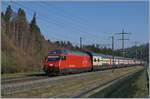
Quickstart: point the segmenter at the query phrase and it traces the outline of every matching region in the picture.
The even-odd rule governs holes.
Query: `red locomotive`
[[[77,72],[90,71],[92,67],[91,60],[90,56],[87,54],[79,51],[67,50],[55,50],[49,53],[48,54],[45,59],[44,66],[44,68],[43,68],[46,73],[46,74],[61,73],[73,72]]]
[[[44,61],[44,66],[43,68],[46,74],[52,74],[67,73],[82,72],[95,70],[106,69],[122,67],[129,66],[140,65],[144,65],[145,63],[144,61],[128,58],[126,58],[114,56],[114,64],[112,64],[113,57],[110,55],[99,54],[90,52],[82,52],[74,50],[55,50],[51,52],[49,52]]]

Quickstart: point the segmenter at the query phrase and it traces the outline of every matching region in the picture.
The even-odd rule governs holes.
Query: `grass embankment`
[[[149,84],[147,83],[149,83],[148,78],[147,71],[145,68],[145,70],[139,73],[134,76],[130,77],[124,81],[120,82],[119,83],[119,84],[113,85],[110,87],[114,89],[110,89],[105,90],[105,91],[107,94],[104,95],[104,97],[110,98],[108,97],[115,98],[144,98],[148,97],[149,93],[148,95],[149,91],[148,93],[149,89],[147,88],[149,88]],[[89,97],[102,97],[102,96],[100,96],[104,94],[101,92],[99,92]],[[108,93],[107,92],[109,91],[107,90],[112,90]]]
[[[143,68],[141,67],[129,67],[125,68],[115,69],[115,70],[113,73],[112,70],[107,70],[107,72],[103,73],[97,73],[97,72],[90,74],[82,76],[69,78],[57,80],[55,81],[50,81],[52,82],[44,85],[45,86],[40,85],[39,87],[30,88],[30,90],[23,90],[12,94],[4,93],[2,90],[2,96],[5,97],[38,97],[72,97],[76,95],[81,93],[82,92],[88,91],[88,90],[112,80],[115,78],[118,78],[129,73],[136,72],[134,71],[140,70]]]
[[[126,92],[127,92],[125,96],[126,97],[141,98],[149,97],[148,96],[148,89],[149,91],[148,87],[149,89],[148,84],[149,82],[147,78],[148,78],[147,75],[146,69],[145,71],[144,71],[138,76],[134,78],[131,78],[129,82],[130,83],[126,85],[127,87],[126,88]]]

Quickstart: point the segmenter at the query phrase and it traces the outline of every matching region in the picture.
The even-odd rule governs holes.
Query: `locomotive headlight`
[[[49,64],[49,66],[54,66],[54,64]]]

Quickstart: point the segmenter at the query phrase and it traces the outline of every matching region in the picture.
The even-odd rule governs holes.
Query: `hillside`
[[[31,71],[36,70],[41,70],[42,62],[43,57],[46,55],[49,50],[52,50],[59,47],[50,42],[46,40],[45,39],[40,30],[36,22],[36,16],[34,13],[33,20],[32,18],[31,22],[28,22],[26,18],[26,15],[23,9],[19,8],[18,12],[17,13],[12,10],[11,6],[8,6],[6,11],[5,13],[1,12],[2,35],[1,34],[2,52],[2,73],[6,73],[23,72]]]
[[[133,58],[141,59],[145,61],[149,62],[149,43],[146,44],[143,44],[138,46],[134,46],[130,48],[127,48],[126,51],[127,55],[125,56]]]

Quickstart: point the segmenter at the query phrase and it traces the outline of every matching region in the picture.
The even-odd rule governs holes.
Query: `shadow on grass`
[[[29,77],[32,76],[38,76],[36,77],[41,76],[48,76],[44,73],[40,73],[36,74],[31,74],[25,75]]]

